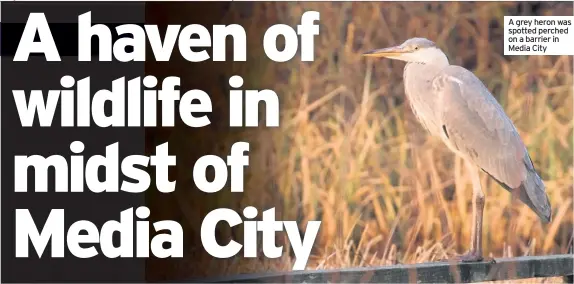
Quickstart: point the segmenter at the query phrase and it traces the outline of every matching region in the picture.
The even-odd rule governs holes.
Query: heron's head
[[[437,47],[435,43],[425,38],[411,38],[397,46],[373,50],[365,53],[362,55],[369,57],[382,57],[404,61],[409,62],[429,63],[438,60],[442,61],[446,59],[445,54]]]

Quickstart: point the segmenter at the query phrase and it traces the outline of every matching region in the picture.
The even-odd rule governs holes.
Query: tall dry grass
[[[468,249],[471,227],[471,179],[457,158],[439,141],[430,137],[416,122],[403,96],[402,69],[405,63],[386,60],[367,60],[360,54],[370,49],[397,44],[411,37],[426,37],[438,43],[453,63],[473,70],[500,102],[518,129],[546,186],[553,209],[554,219],[549,225],[542,225],[534,213],[484,174],[481,179],[486,196],[486,209],[484,217],[484,251],[494,257],[564,253],[572,234],[573,145],[572,136],[573,87],[572,58],[567,56],[502,56],[503,16],[522,13],[517,3],[388,3],[326,3],[305,2],[280,4],[276,10],[280,21],[297,24],[304,10],[321,11],[320,35],[315,42],[315,62],[295,65],[269,65],[284,70],[271,70],[285,75],[275,81],[274,88],[282,96],[282,127],[278,130],[270,130],[251,141],[253,151],[262,159],[253,159],[249,168],[267,175],[249,177],[247,189],[265,188],[245,199],[266,206],[272,204],[281,209],[282,219],[299,219],[303,230],[308,220],[321,220],[322,224],[310,268],[323,268],[421,262],[440,259]],[[547,15],[572,15],[572,2],[541,7],[537,13]]]
[[[298,24],[303,11],[313,10],[321,12],[320,34],[315,41],[315,62],[302,63],[297,59],[285,64],[278,64],[251,57],[246,65],[237,64],[229,75],[247,66],[253,75],[244,77],[247,87],[272,87],[280,96],[282,121],[279,129],[255,129],[237,132],[238,138],[251,144],[250,164],[245,177],[245,192],[240,200],[228,193],[193,198],[191,191],[178,190],[177,203],[183,210],[193,231],[201,224],[196,212],[208,212],[218,206],[238,203],[239,208],[250,205],[263,209],[275,206],[278,220],[298,220],[303,230],[310,219],[323,221],[308,265],[309,269],[424,262],[445,258],[468,249],[471,227],[471,181],[460,161],[440,142],[430,137],[415,120],[404,97],[402,74],[404,63],[387,60],[366,60],[360,53],[371,49],[397,44],[411,37],[425,37],[437,42],[453,63],[473,70],[503,106],[519,131],[546,186],[553,209],[554,222],[543,226],[528,207],[511,198],[510,194],[484,174],[481,179],[486,196],[483,243],[485,254],[495,257],[565,253],[573,228],[573,138],[573,87],[572,58],[567,56],[503,56],[503,15],[529,14],[532,3],[470,2],[419,3],[411,2],[275,2],[254,4],[245,27],[248,34],[261,32],[263,25],[279,23]],[[289,254],[274,260],[251,259],[205,260],[191,251],[192,256],[185,259],[203,265],[191,267],[184,263],[180,263],[182,274],[224,274],[291,269],[293,259]],[[572,2],[539,4],[537,13],[545,15],[572,15]],[[180,164],[178,175],[185,176],[184,187],[191,183],[188,172],[193,165],[191,157],[189,163]],[[189,130],[172,139],[184,149],[189,149]],[[202,134],[192,142],[195,148],[215,140]],[[241,233],[224,229],[221,235],[241,242]],[[223,156],[234,141],[229,139],[221,147]],[[257,42],[247,49],[261,57]],[[235,17],[233,6],[245,8],[247,4],[232,3],[230,18]]]

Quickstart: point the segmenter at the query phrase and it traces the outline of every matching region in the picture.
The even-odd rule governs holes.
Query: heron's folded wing
[[[455,66],[449,66],[438,75],[433,81],[433,92],[439,100],[440,114],[444,130],[447,138],[459,151],[463,153],[491,176],[510,188],[519,187],[521,183],[526,177],[526,170],[524,162],[526,150],[515,127],[502,108],[479,79],[471,72],[461,67]]]

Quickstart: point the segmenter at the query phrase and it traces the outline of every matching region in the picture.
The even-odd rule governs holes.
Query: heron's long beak
[[[400,46],[393,46],[395,47],[391,47],[379,49],[374,50],[363,53],[363,56],[370,57],[396,57],[408,52],[407,50]]]

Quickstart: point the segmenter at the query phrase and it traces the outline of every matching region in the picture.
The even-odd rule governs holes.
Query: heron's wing
[[[438,108],[445,139],[461,153],[510,191],[516,190],[520,199],[538,214],[545,222],[550,220],[550,207],[543,182],[535,171],[525,146],[512,122],[505,113],[503,109],[479,79],[471,72],[459,66],[449,66],[439,73],[432,82],[433,93],[439,101]]]
[[[526,150],[514,126],[501,107],[488,90],[476,76],[466,69],[456,66],[449,66],[436,77],[433,82],[433,90],[440,99],[441,115],[442,124],[447,138],[456,148],[494,178],[512,188],[516,188],[526,178],[524,160]]]

